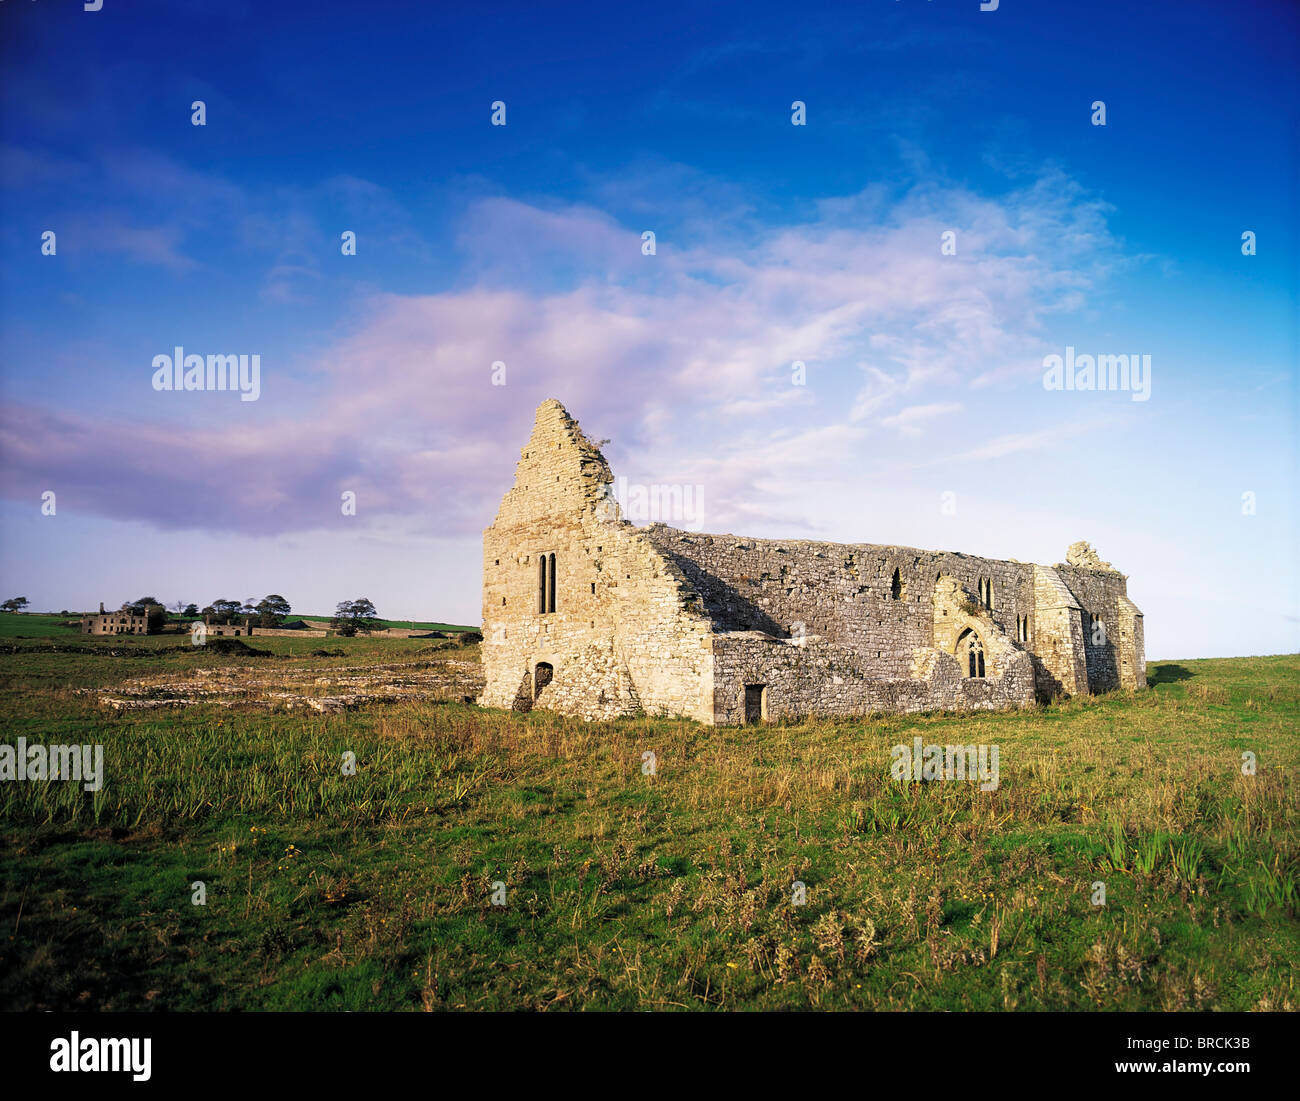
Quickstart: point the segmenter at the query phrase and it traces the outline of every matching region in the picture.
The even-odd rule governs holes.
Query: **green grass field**
[[[45,614],[28,614],[0,613],[0,638],[71,638],[79,633],[76,627],[69,625],[77,617]]]
[[[329,715],[235,707],[113,714],[77,688],[112,686],[144,672],[205,666],[292,668],[441,660],[444,651],[419,640],[329,640],[340,656],[316,657],[298,639],[251,639],[267,657],[199,653],[163,638],[97,640],[75,653],[35,637],[0,652],[5,742],[103,743],[107,781],[97,794],[60,781],[0,783],[0,1009],[757,1009],[810,1008],[1076,1010],[1295,1009],[1300,845],[1296,832],[1300,657],[1151,662],[1152,688],[1003,714],[921,716],[731,728],[652,718],[586,725],[545,713],[518,715],[449,702],[406,702]],[[999,745],[1000,787],[989,793],[963,782],[898,785],[888,777],[891,745],[924,742]],[[1244,751],[1257,755],[1256,775],[1242,775]],[[192,904],[193,882],[206,884],[206,906]],[[806,905],[792,905],[794,881],[806,884]],[[644,752],[657,755],[657,774],[643,774]],[[1095,882],[1105,883],[1106,905],[1092,905]],[[343,775],[344,753],[356,754],[356,775]],[[447,657],[477,652],[445,643]]]
[[[423,621],[379,619],[378,621],[383,627],[390,628],[456,632],[461,631],[477,631],[477,627]],[[302,615],[304,616],[290,615],[289,619],[301,618],[306,621],[326,624],[330,622],[330,616]]]

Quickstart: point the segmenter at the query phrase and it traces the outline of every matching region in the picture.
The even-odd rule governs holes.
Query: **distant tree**
[[[161,630],[166,620],[166,610],[163,604],[154,597],[146,597],[139,600],[126,602],[122,606],[122,610],[137,614],[143,614],[147,619],[147,625],[146,629],[148,633],[155,633]]]
[[[241,601],[222,598],[214,601],[204,612],[209,615],[214,623],[221,624],[227,624],[231,622],[234,616],[239,613],[241,606]]]
[[[195,603],[188,603],[181,614],[186,617],[197,616],[201,614]]]
[[[282,624],[285,618],[291,611],[291,606],[285,598],[277,594],[270,594],[255,606],[255,611],[259,618],[259,625],[263,627],[276,627]]]
[[[30,603],[27,597],[15,597],[7,600],[0,604],[0,610],[7,612],[17,612]]]
[[[368,598],[359,598],[355,600],[340,602],[336,607],[335,615],[331,621],[331,627],[340,634],[349,637],[355,636],[358,632],[368,633],[381,627],[374,604]]]

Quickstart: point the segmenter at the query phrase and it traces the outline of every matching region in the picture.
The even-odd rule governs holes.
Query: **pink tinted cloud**
[[[958,190],[916,192],[882,216],[878,194],[823,205],[814,220],[708,244],[675,243],[655,257],[641,256],[638,232],[587,206],[545,209],[509,199],[484,200],[472,208],[461,236],[475,276],[465,288],[418,297],[383,293],[359,303],[350,331],[314,364],[319,396],[282,410],[272,405],[242,429],[197,433],[160,423],[109,425],[92,416],[8,405],[0,413],[0,451],[5,495],[34,500],[47,488],[75,508],[164,526],[274,534],[336,524],[340,491],[358,492],[358,522],[404,517],[428,532],[465,535],[489,523],[541,399],[560,396],[590,431],[637,452],[644,470],[689,479],[707,475],[720,524],[799,507],[808,478],[851,486],[859,475],[855,451],[872,423],[906,431],[953,408],[935,389],[970,385],[990,363],[1028,363],[1044,317],[1060,307],[1062,297],[1095,280],[1107,254],[1100,208],[1059,182],[1055,188],[1036,185],[995,201]],[[840,402],[791,396],[790,363],[836,364],[849,389]],[[565,287],[534,285],[551,264],[571,272]],[[938,238],[946,227],[958,231],[958,256],[941,257]],[[491,385],[495,362],[505,363],[507,385]]]

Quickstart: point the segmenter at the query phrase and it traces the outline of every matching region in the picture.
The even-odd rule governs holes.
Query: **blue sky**
[[[1297,70],[1300,18],[1292,4],[999,4],[876,0],[854,5],[566,5],[559,16],[528,5],[106,3],[95,13],[74,4],[4,4],[0,152],[0,586],[55,611],[154,594],[169,602],[282,593],[306,612],[364,593],[387,615],[478,622],[481,531],[492,519],[540,400],[559,397],[632,483],[700,486],[706,530],[912,545],[1052,563],[1082,537],[1129,575],[1153,658],[1297,650]],[[154,391],[152,358],[179,345],[191,352],[261,355],[261,397]],[[1151,394],[1044,390],[1043,358],[1066,350],[1151,356]],[[506,102],[507,126],[489,124],[494,100]],[[341,492],[357,493],[357,515],[341,515]],[[357,233],[357,255],[340,254],[343,231]],[[206,103],[207,125],[191,125],[192,101]],[[791,125],[793,101],[806,103],[807,126]],[[57,493],[57,514],[41,515],[42,492]],[[494,361],[507,364],[506,386],[490,384]],[[44,231],[57,233],[56,255],[40,254]],[[1106,102],[1106,126],[1092,125],[1093,101]],[[1245,230],[1256,233],[1257,255],[1241,255]]]

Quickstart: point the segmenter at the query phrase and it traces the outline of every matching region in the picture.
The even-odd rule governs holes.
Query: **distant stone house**
[[[1127,596],[1126,579],[1082,542],[1071,545],[1066,562],[1053,567],[897,546],[754,539],[691,533],[656,524],[640,529],[622,519],[607,461],[557,400],[542,403],[510,488],[483,540],[484,706],[548,709],[593,720],[637,713],[667,713],[717,725],[807,716],[1021,707],[1052,696],[1145,687],[1143,616]]]
[[[115,612],[106,612],[102,601],[99,606],[99,613],[83,616],[80,621],[80,633],[91,635],[136,634],[149,634],[149,619],[146,608],[141,607],[126,609]]]
[[[245,637],[250,636],[255,632],[251,617],[245,617],[243,623],[234,622],[223,624],[213,624],[209,622],[211,616],[205,615],[203,619],[205,635],[213,637]]]

